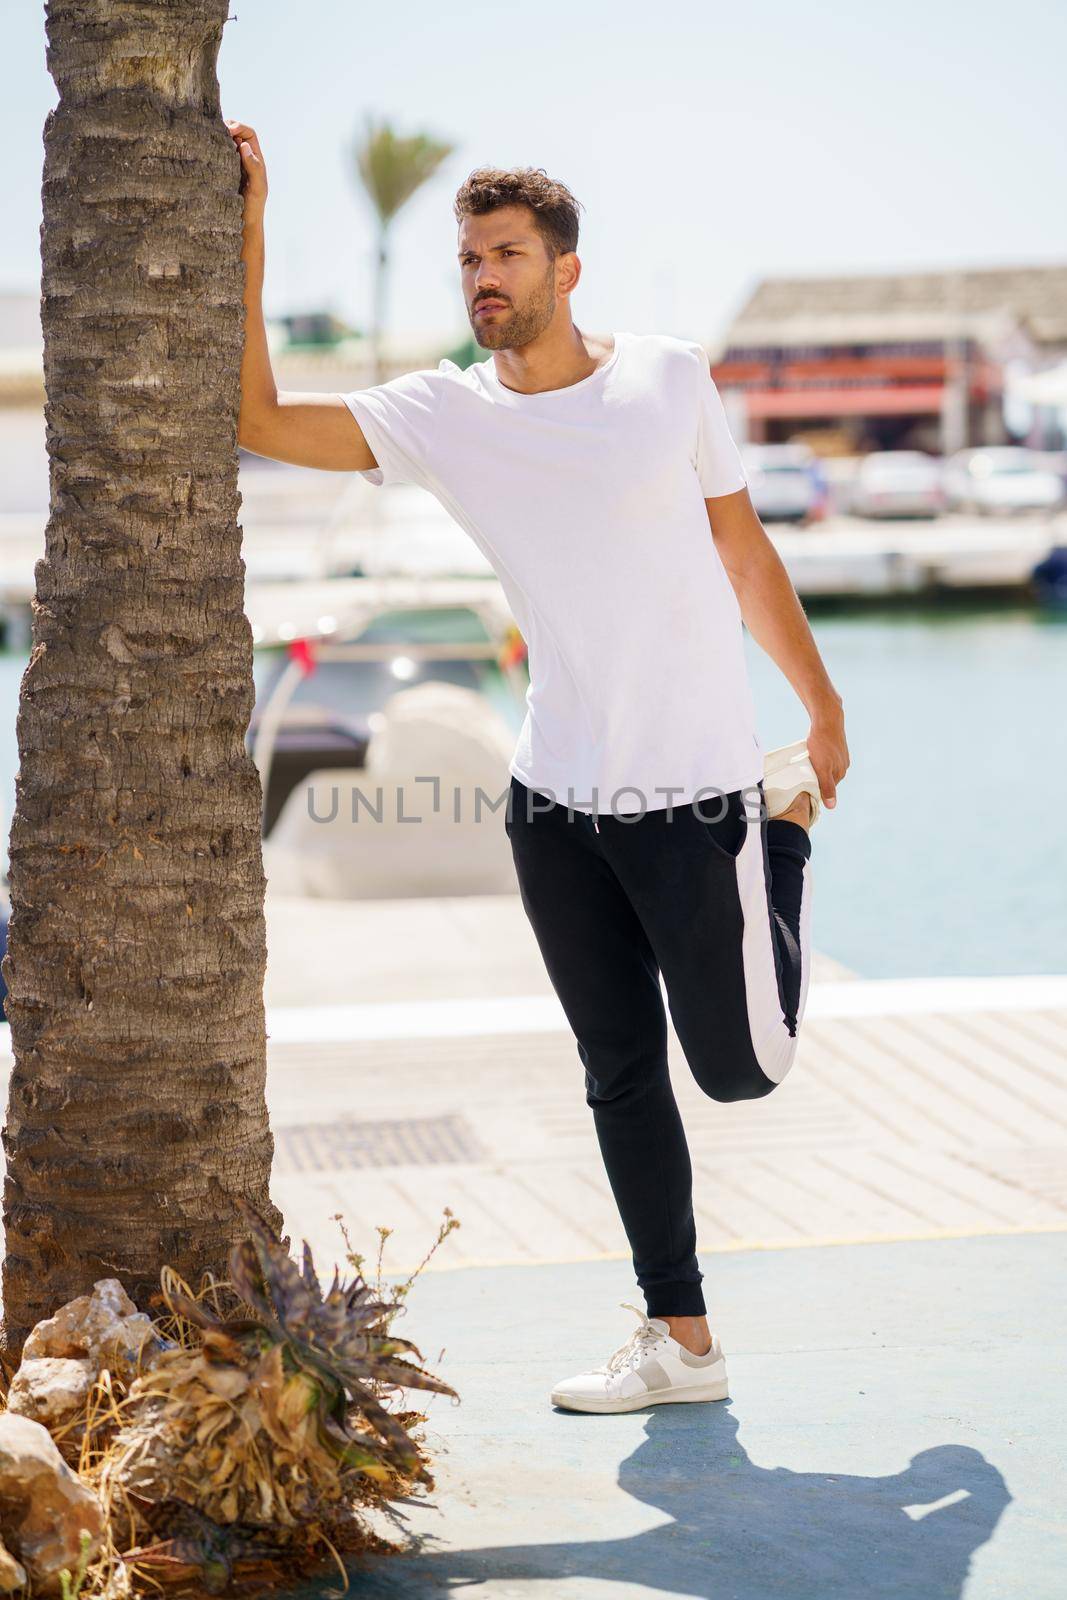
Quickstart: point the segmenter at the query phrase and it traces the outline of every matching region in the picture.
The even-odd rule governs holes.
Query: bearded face
[[[489,288],[477,291],[473,302],[468,305],[468,315],[475,338],[479,345],[490,350],[521,348],[535,339],[548,327],[556,308],[554,263],[548,266],[537,282],[525,289],[521,298],[511,302],[498,291]]]
[[[507,205],[480,216],[464,217],[459,230],[459,258],[466,309],[474,337],[481,347],[491,350],[518,349],[538,338],[550,324],[559,305],[558,274],[561,259],[549,249],[529,207]]]

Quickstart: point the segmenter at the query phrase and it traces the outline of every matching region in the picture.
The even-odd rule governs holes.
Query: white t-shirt
[[[712,538],[704,499],[738,491],[747,482],[705,354],[698,344],[663,336],[617,333],[611,357],[587,378],[564,388],[522,395],[499,382],[492,358],[463,370],[450,361],[342,396],[380,466],[363,474],[375,484],[414,483],[430,491],[474,540],[494,568],[527,646],[530,677],[525,717],[508,770],[524,783],[577,810],[629,814],[684,804],[706,790],[729,791],[755,784],[763,774],[737,600]]]

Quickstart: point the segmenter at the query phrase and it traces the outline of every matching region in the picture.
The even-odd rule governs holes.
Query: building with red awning
[[[1003,403],[1006,370],[1040,371],[1067,356],[1067,265],[1032,267],[809,278],[774,278],[761,281],[727,331],[711,368],[737,431],[751,442],[780,442],[805,437],[824,453],[851,453],[872,449],[918,448],[947,454],[967,446],[1008,442]]]

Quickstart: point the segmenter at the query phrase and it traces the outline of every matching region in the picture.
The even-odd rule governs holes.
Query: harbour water
[[[1062,797],[1067,791],[1067,739],[1064,735],[1064,697],[1067,680],[1067,615],[1003,605],[815,610],[811,618],[824,659],[845,701],[852,766],[833,811],[824,811],[814,835],[814,940],[818,949],[866,977],[1050,973],[1067,971],[1067,912],[1064,907]],[[767,749],[807,734],[806,713],[777,669],[749,637],[746,642],[762,740]],[[15,713],[25,654],[0,654],[0,787],[5,849],[17,766]],[[263,653],[257,654],[257,681],[266,676],[271,664]],[[507,713],[505,692],[494,698]]]
[[[851,765],[834,812],[824,811],[813,834],[814,938],[817,947],[867,977],[1067,972],[1067,898],[1064,893],[1062,797],[1067,776],[1064,700],[1067,687],[1067,615],[1002,605],[812,615],[813,625],[824,659],[845,702]],[[747,640],[763,743],[777,746],[807,732],[802,709],[772,662]]]

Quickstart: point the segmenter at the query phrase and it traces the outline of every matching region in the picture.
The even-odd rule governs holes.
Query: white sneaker
[[[711,1350],[704,1356],[695,1356],[670,1336],[668,1324],[660,1318],[649,1318],[637,1306],[621,1303],[636,1314],[640,1324],[627,1342],[611,1355],[605,1365],[561,1381],[551,1392],[551,1403],[565,1409],[584,1412],[607,1413],[629,1412],[660,1403],[722,1400],[728,1398],[728,1384],[724,1357],[717,1338],[713,1334]]]
[[[808,755],[806,741],[801,740],[766,753],[764,760],[763,784],[768,820],[773,819],[789,809],[801,793],[806,793],[811,801],[811,815],[807,825],[809,830],[814,826],[822,807],[819,783]]]

